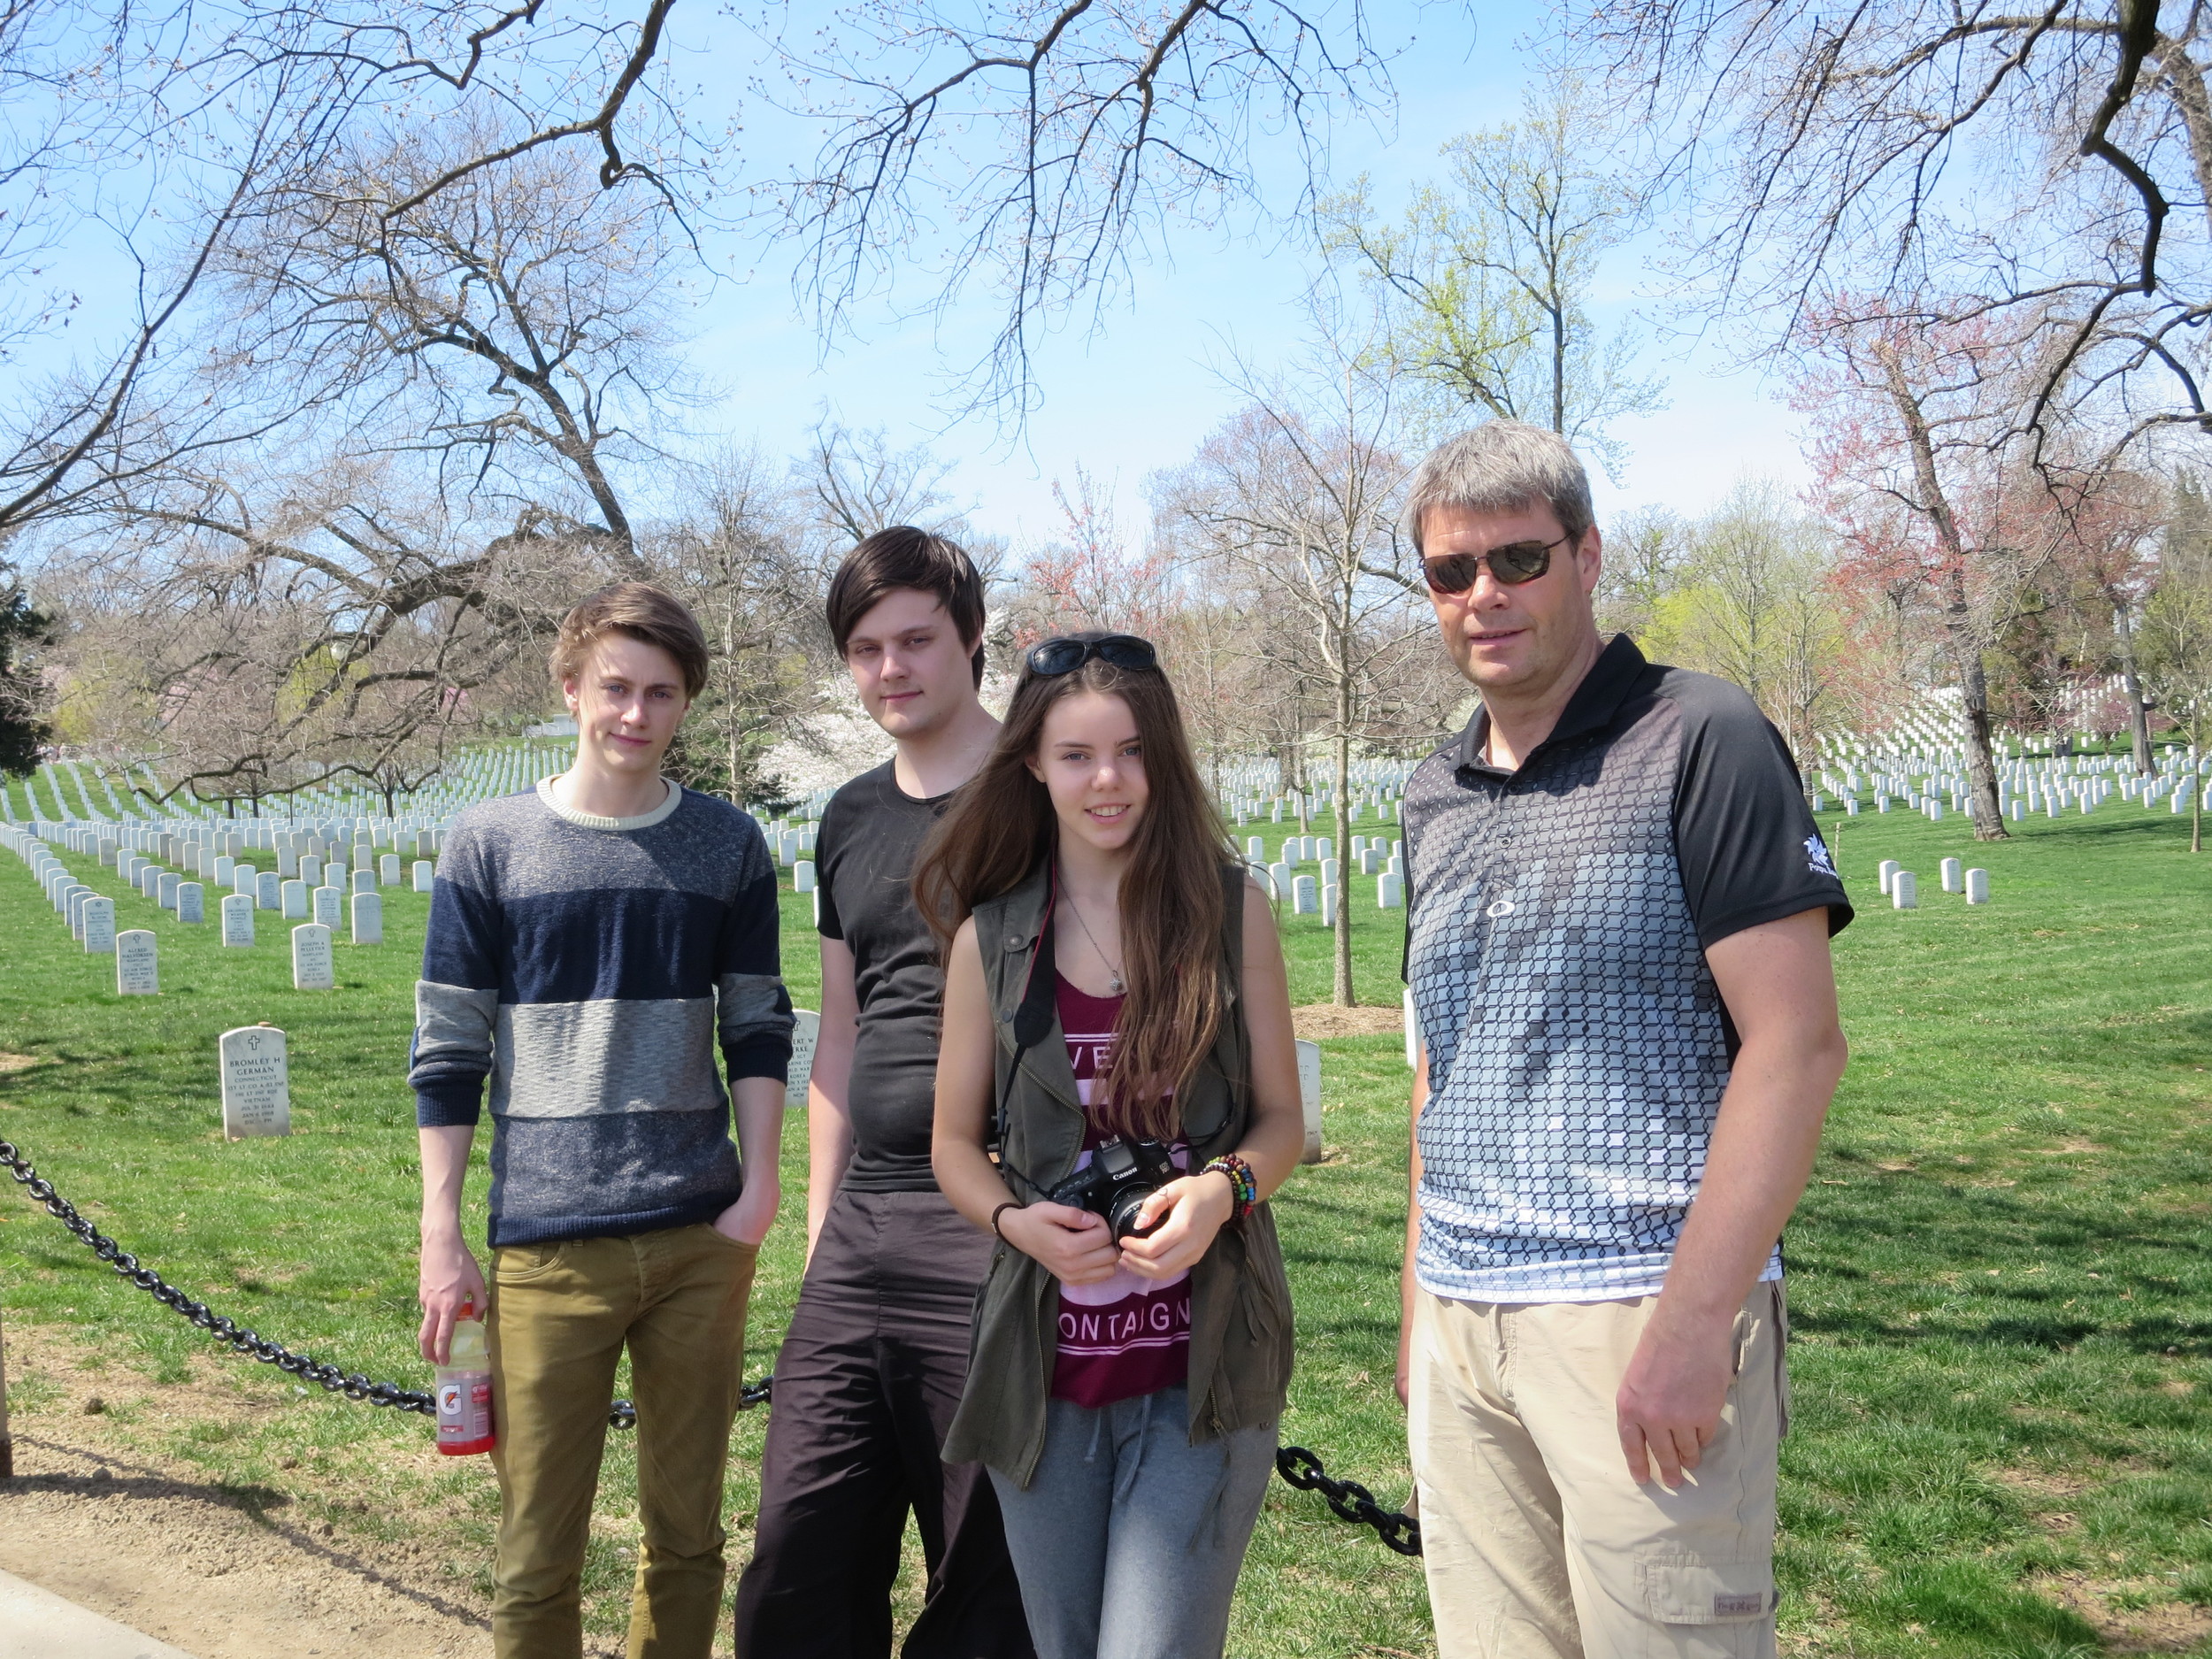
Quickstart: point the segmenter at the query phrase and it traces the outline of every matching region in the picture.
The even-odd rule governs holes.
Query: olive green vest
[[[1057,1012],[1050,911],[1051,869],[1047,864],[1010,893],[977,907],[974,917],[995,1031],[996,1093],[1005,1179],[1017,1198],[1033,1203],[1075,1171],[1087,1123]],[[1192,1324],[1188,1370],[1189,1434],[1192,1443],[1280,1419],[1294,1358],[1291,1299],[1271,1215],[1264,1202],[1240,1225],[1225,1226],[1192,1272]],[[949,1463],[980,1461],[1027,1486],[1042,1449],[1048,1399],[1056,1357],[1059,1303],[1057,1280],[1036,1260],[1001,1242],[976,1303],[968,1380],[943,1453]],[[1226,1002],[1221,1033],[1177,1097],[1194,1166],[1238,1147],[1250,1116],[1247,1033],[1240,1003],[1244,869],[1223,871],[1225,911],[1219,956]]]

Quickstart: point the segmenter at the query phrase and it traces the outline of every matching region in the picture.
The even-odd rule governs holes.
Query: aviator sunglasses
[[[1048,640],[1032,649],[1025,658],[1031,672],[1041,677],[1057,677],[1073,672],[1095,657],[1123,670],[1154,671],[1158,668],[1154,645],[1140,637],[1117,634],[1089,640],[1063,637]]]
[[[1548,570],[1552,550],[1574,540],[1573,535],[1564,535],[1548,544],[1532,541],[1510,543],[1479,554],[1456,553],[1423,561],[1427,586],[1440,594],[1461,594],[1475,586],[1483,560],[1488,560],[1494,580],[1502,586],[1518,585],[1542,577]]]

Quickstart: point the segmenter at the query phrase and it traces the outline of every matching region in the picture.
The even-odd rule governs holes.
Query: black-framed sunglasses
[[[1571,535],[1564,535],[1550,542],[1525,541],[1510,543],[1479,554],[1456,553],[1424,560],[1424,571],[1428,586],[1438,593],[1458,594],[1471,589],[1478,580],[1482,562],[1488,560],[1494,579],[1502,585],[1518,585],[1542,577],[1548,570],[1552,550],[1576,539]]]
[[[1139,671],[1156,671],[1158,664],[1154,645],[1137,636],[1116,634],[1088,640],[1063,637],[1046,641],[1031,649],[1025,660],[1031,671],[1041,677],[1057,677],[1073,672],[1095,657],[1119,669]]]

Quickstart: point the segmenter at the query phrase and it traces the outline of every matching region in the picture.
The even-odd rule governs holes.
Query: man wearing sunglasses
[[[1497,420],[1440,445],[1410,480],[1406,517],[1447,649],[1483,700],[1475,719],[1410,779],[1402,810],[1411,889],[1406,963],[1420,1033],[1400,1363],[1440,1659],[1595,1659],[1625,1654],[1761,1659],[1775,1652],[1772,1548],[1778,1444],[1787,1417],[1779,1234],[1807,1180],[1824,1116],[1845,1062],[1827,941],[1852,916],[1784,743],[1748,696],[1725,681],[1647,663],[1627,636],[1601,637],[1591,606],[1602,557],[1584,468],[1556,434]]]

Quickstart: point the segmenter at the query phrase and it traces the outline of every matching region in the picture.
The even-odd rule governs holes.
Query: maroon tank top
[[[1051,1395],[1094,1409],[1182,1384],[1187,1377],[1192,1291],[1187,1271],[1164,1282],[1147,1279],[1121,1268],[1111,1279],[1097,1284],[1059,1287],[1059,1340]],[[1110,1055],[1116,1022],[1125,997],[1094,997],[1058,976],[1056,988],[1057,1009],[1087,1121],[1079,1171],[1114,1131],[1102,1122],[1094,1099],[1094,1084]],[[1188,1148],[1179,1141],[1172,1148],[1178,1167],[1188,1169]]]

